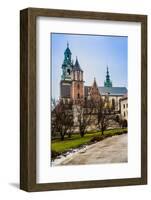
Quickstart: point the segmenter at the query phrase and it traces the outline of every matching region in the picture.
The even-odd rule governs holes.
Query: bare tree
[[[97,122],[97,126],[100,131],[101,129],[102,136],[104,133],[104,132],[107,128],[109,124],[109,120],[110,118],[109,116],[110,112],[109,108],[110,110],[109,106],[108,106],[106,101],[101,98],[100,99],[100,100],[96,102],[94,102],[95,111]]]
[[[56,132],[60,134],[61,140],[63,141],[65,136],[68,132],[69,135],[69,132],[73,126],[73,118],[72,105],[72,101],[69,102],[67,101],[60,100],[57,104],[55,101],[54,109],[50,112],[52,112],[52,127],[53,131],[51,132]]]
[[[84,137],[85,133],[86,134],[88,126],[92,125],[91,124],[91,120],[93,112],[93,108],[94,108],[91,100],[89,100],[85,99],[80,105],[77,105],[77,109],[78,121],[79,132],[81,137]]]
[[[51,135],[52,137],[56,137],[56,136],[58,132],[58,126],[57,121],[58,123],[57,116],[56,109],[55,109],[58,103],[55,99],[52,98],[51,101],[51,123],[50,121],[51,125]]]

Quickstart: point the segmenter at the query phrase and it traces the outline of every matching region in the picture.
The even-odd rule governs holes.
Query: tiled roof
[[[127,93],[127,88],[125,87],[99,87],[99,92],[100,90],[101,95],[105,95],[107,92],[109,95],[116,96],[117,95],[122,96]]]
[[[79,63],[77,57],[76,60],[75,64],[73,68],[73,71],[82,71]]]
[[[125,87],[98,87],[101,95],[105,95],[105,94],[109,93],[109,95],[114,96],[119,95],[117,96],[122,96],[126,94],[127,92],[127,88]],[[84,87],[85,91],[85,96],[88,96],[88,91],[89,91],[91,87],[90,86],[86,86]]]
[[[126,94],[127,94],[127,88],[125,87],[98,87],[101,95],[105,95],[105,94],[109,93],[109,95],[114,96],[122,96]],[[61,85],[61,97],[65,97],[68,98],[70,97],[70,91],[71,85],[65,84],[67,85]],[[85,96],[88,96],[88,92],[89,92],[91,87],[89,86],[84,86],[84,90]]]
[[[128,99],[128,97],[127,92],[121,99],[121,101],[127,99]]]

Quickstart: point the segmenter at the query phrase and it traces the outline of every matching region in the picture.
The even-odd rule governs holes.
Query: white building
[[[122,97],[120,101],[121,111],[121,115],[122,119],[124,119],[128,120],[128,98],[126,94],[123,98]]]

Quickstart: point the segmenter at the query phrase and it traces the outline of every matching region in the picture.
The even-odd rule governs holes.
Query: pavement
[[[79,150],[79,151],[60,160],[61,161],[54,165],[79,165],[92,164],[111,163],[119,163],[128,162],[128,134],[123,134],[121,135],[115,136],[107,138],[101,141],[94,144],[90,145],[83,149]]]

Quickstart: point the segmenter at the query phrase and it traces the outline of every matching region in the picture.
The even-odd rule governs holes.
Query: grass
[[[52,141],[52,145],[51,146],[52,152],[54,152],[54,157],[55,157],[59,154],[63,153],[71,149],[77,148],[83,145],[91,143],[91,140],[92,142],[94,138],[99,138],[99,140],[98,141],[103,139],[107,137],[121,134],[125,132],[127,132],[127,128],[121,129],[123,128],[118,128],[120,129],[116,129],[108,130],[104,131],[104,136],[101,136],[101,132],[99,131],[88,132],[82,139],[80,135],[81,134],[73,134],[71,138],[69,138],[65,137],[64,141],[60,141],[60,139],[56,139]]]

